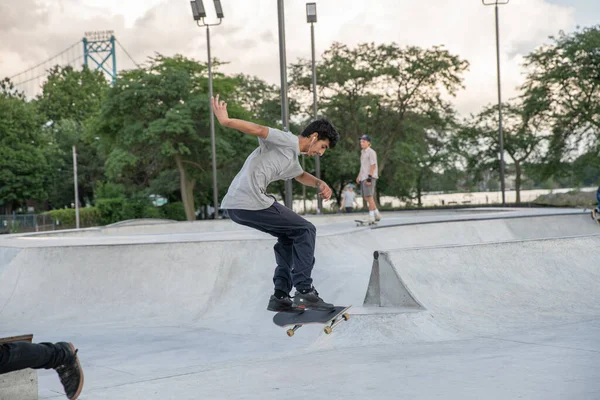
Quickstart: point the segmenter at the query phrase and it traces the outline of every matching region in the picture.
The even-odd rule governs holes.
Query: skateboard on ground
[[[352,306],[336,306],[333,310],[329,311],[311,310],[309,309],[300,311],[282,312],[277,313],[273,318],[273,322],[280,327],[294,326],[286,331],[288,337],[292,337],[297,329],[306,324],[325,324],[324,331],[327,334],[331,334],[334,328],[342,322],[347,321],[350,317],[346,311]]]
[[[355,220],[356,224],[356,226],[362,226],[369,225],[367,226],[373,225],[377,225],[377,221],[363,220]]]

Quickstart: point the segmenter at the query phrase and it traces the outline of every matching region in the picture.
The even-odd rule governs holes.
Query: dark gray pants
[[[55,368],[63,364],[66,360],[70,353],[64,343],[41,343],[37,344],[24,341],[4,344],[0,344],[0,374],[2,374],[27,368],[39,369],[43,368],[48,369]]]
[[[227,210],[230,218],[236,223],[253,228],[277,237],[277,242],[274,247],[276,263],[276,267],[273,279],[275,288],[289,293],[294,285],[297,290],[312,288],[311,272],[315,262],[314,253],[315,249],[316,229],[314,225],[285,206],[276,202],[270,207],[263,210],[251,210],[231,209]]]

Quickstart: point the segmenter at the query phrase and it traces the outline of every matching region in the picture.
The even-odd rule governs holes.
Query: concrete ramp
[[[259,399],[298,393],[324,399],[333,381],[363,383],[364,391],[347,391],[349,398],[397,398],[399,390],[420,376],[425,380],[406,393],[413,398],[489,398],[483,390],[470,397],[460,388],[472,388],[463,378],[484,370],[490,362],[495,371],[503,370],[507,359],[497,360],[498,343],[510,348],[509,356],[522,354],[522,348],[512,349],[513,343],[525,343],[523,335],[505,336],[534,329],[551,338],[560,330],[562,339],[571,337],[575,328],[581,337],[558,344],[557,360],[584,355],[591,366],[600,351],[591,339],[596,328],[600,333],[600,260],[598,228],[586,215],[559,215],[522,218],[439,221],[439,217],[429,212],[421,225],[417,216],[405,214],[385,220],[377,229],[359,228],[349,219],[319,228],[314,275],[315,284],[325,299],[338,304],[353,304],[351,320],[340,325],[333,335],[323,335],[321,326],[305,326],[291,339],[270,321],[273,315],[265,309],[272,287],[274,238],[260,233],[232,229],[229,221],[210,223],[220,230],[191,233],[194,224],[151,225],[152,231],[130,236],[125,226],[114,236],[108,228],[87,236],[70,233],[0,237],[0,337],[30,331],[41,341],[70,340],[78,344],[86,373],[86,399],[242,398]],[[40,399],[60,398],[60,386],[53,371],[40,371]],[[443,364],[456,373],[457,388],[431,393],[432,370],[438,382],[452,381],[453,377],[438,367]],[[276,364],[297,366],[310,372],[306,380],[289,380],[289,368],[272,368]],[[547,348],[542,338],[530,346],[532,360]],[[515,380],[509,374],[498,386],[513,388]],[[516,398],[525,394],[512,390],[497,398]],[[393,387],[399,371],[406,372],[401,383]],[[536,371],[540,363],[529,362],[523,365]],[[546,381],[532,386],[536,391],[547,387]],[[560,372],[547,376],[548,381],[564,375]],[[342,345],[347,351],[328,350]],[[481,346],[488,348],[479,360]],[[437,357],[445,350],[447,359]]]
[[[368,307],[381,307],[404,308],[423,310],[425,309],[415,298],[405,284],[390,261],[387,252],[375,252],[371,273],[363,306]]]
[[[600,234],[584,237],[505,242],[481,244],[402,249],[375,253],[371,277],[365,301],[366,310],[359,309],[353,320],[333,337],[320,337],[312,346],[319,349],[392,342],[433,342],[499,335],[550,327],[600,318]]]

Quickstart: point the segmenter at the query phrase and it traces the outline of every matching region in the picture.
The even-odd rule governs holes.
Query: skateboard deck
[[[356,222],[356,226],[375,225],[377,225],[377,221],[361,220],[353,220]]]
[[[327,334],[331,334],[332,330],[342,322],[349,320],[349,315],[345,312],[352,306],[337,306],[331,311],[308,310],[288,312],[278,312],[273,318],[273,322],[280,327],[294,326],[286,331],[288,336],[293,336],[296,330],[307,324],[325,324],[324,331]]]

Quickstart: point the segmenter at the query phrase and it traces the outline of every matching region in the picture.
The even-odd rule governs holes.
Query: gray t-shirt
[[[360,173],[360,180],[362,181],[367,179],[372,165],[375,165],[375,169],[372,177],[378,179],[378,173],[377,156],[375,151],[371,147],[367,147],[366,149],[361,150],[361,155],[360,160],[361,164]]]
[[[277,129],[270,128],[266,139],[259,138],[259,147],[249,155],[241,169],[232,182],[222,202],[221,207],[227,209],[261,210],[268,208],[274,203],[274,199],[266,194],[266,188],[272,181],[291,179],[301,175],[303,171],[298,159],[300,153],[298,137],[288,132],[284,132]]]
[[[353,208],[354,206],[354,202],[356,197],[356,193],[354,191],[346,190],[342,193],[342,196],[344,200],[344,208]]]

